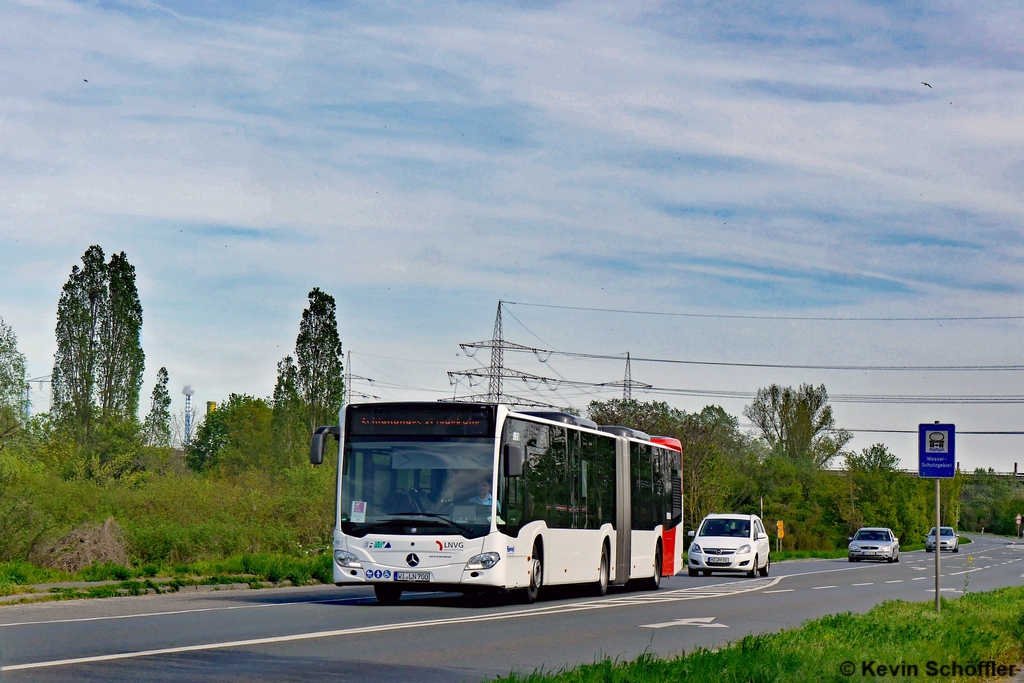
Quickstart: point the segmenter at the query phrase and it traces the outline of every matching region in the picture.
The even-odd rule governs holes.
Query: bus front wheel
[[[522,598],[525,603],[530,604],[536,602],[543,582],[543,559],[539,545],[535,545],[531,554],[530,565],[530,577],[528,586],[522,590]]]
[[[398,604],[403,590],[400,587],[388,584],[375,584],[374,589],[375,595],[379,603],[385,605],[393,605]]]
[[[645,581],[644,587],[648,590],[659,590],[662,576],[663,560],[662,548],[660,540],[656,548],[655,557],[654,572],[653,576]]]

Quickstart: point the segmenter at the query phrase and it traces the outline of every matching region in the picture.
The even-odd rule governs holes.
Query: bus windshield
[[[367,436],[346,438],[342,487],[342,528],[345,534],[360,537],[370,533],[414,535],[454,534],[470,538],[480,537],[490,532],[493,501],[491,489],[494,469],[494,439],[466,437],[425,437]]]

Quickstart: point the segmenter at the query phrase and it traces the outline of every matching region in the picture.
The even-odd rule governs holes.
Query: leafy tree
[[[143,427],[143,431],[146,444],[151,446],[166,447],[170,446],[171,436],[171,417],[170,412],[171,398],[168,391],[169,376],[166,367],[161,367],[157,374],[157,380],[152,393],[150,411],[145,420]]]
[[[271,423],[273,412],[265,400],[242,394],[231,394],[227,401],[222,402],[214,411],[207,413],[186,451],[186,462],[194,471],[210,471],[226,474],[234,474],[251,469],[272,469],[275,464],[273,453],[274,448]]]
[[[318,426],[335,423],[344,397],[342,346],[338,332],[335,299],[318,288],[314,288],[308,295],[309,305],[303,312],[295,347],[298,387],[305,405],[310,435]]]
[[[824,384],[817,387],[805,383],[797,389],[772,384],[768,387],[759,389],[753,403],[744,409],[744,415],[752,421],[770,447],[802,468],[816,470],[826,467],[853,437],[848,431],[834,429],[835,422]]]
[[[7,438],[11,436],[18,430],[20,423],[21,404],[26,383],[26,369],[25,356],[18,350],[16,334],[0,317],[0,451],[4,448]]]
[[[306,415],[307,409],[298,388],[298,370],[291,356],[286,356],[277,365],[278,374],[272,401],[272,426],[276,449],[279,456],[279,464],[286,467],[299,462],[304,458],[308,447],[308,430],[306,424]]]
[[[81,268],[74,266],[58,303],[56,336],[57,348],[52,376],[52,410],[60,423],[72,429],[80,444],[88,443],[96,419],[136,421],[144,358],[140,342],[142,311],[135,283],[135,271],[123,252],[113,255],[109,263],[105,263],[103,250],[94,244],[83,255]]]
[[[73,266],[69,279],[64,286],[58,303],[56,335],[57,347],[51,379],[51,410],[59,422],[74,429],[81,442],[88,438],[95,410],[94,401],[96,370],[101,352],[99,337],[107,307],[106,266],[102,249],[93,244],[82,257],[83,267]]]
[[[112,255],[107,267],[108,304],[100,329],[101,350],[97,378],[100,392],[99,399],[102,418],[136,419],[145,361],[140,341],[142,322],[142,310],[135,282],[135,268],[128,262],[125,252]]]

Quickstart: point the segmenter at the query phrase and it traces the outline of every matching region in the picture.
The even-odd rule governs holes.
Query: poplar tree
[[[82,257],[82,266],[74,266],[58,303],[56,335],[57,347],[52,375],[52,392],[51,411],[58,422],[74,431],[80,443],[85,443],[93,431],[97,419],[137,421],[138,401],[144,367],[144,354],[140,343],[142,312],[135,283],[135,270],[123,252],[113,255],[109,263],[105,263],[103,249],[93,244]]]
[[[272,425],[276,448],[282,465],[287,466],[301,460],[308,445],[308,433],[306,427],[306,407],[298,388],[298,370],[291,356],[287,356],[277,364],[277,381],[274,390],[272,408],[273,412]]]
[[[26,382],[26,368],[25,357],[18,349],[16,336],[13,329],[0,318],[0,451],[4,446],[3,440],[15,433],[20,425],[20,415]]]
[[[152,393],[150,411],[145,420],[143,430],[147,445],[162,447],[170,446],[171,436],[171,418],[170,411],[171,399],[168,388],[169,375],[165,367],[161,367],[157,374],[157,380]]]
[[[102,416],[106,421],[111,418],[133,420],[137,418],[145,359],[140,340],[142,321],[142,310],[135,282],[135,268],[128,262],[125,252],[112,255],[107,267],[108,304],[100,329],[100,349],[97,379],[99,390],[99,404]]]
[[[100,332],[107,308],[108,296],[106,281],[106,267],[103,250],[97,244],[89,247],[82,257],[82,267],[74,265],[58,302],[56,336],[57,347],[51,379],[51,410],[58,422],[73,428],[81,441],[87,438],[91,430],[94,413],[94,399],[97,367],[100,355]]]
[[[335,298],[315,287],[308,295],[309,305],[303,312],[295,349],[299,392],[305,404],[309,434],[319,426],[335,423],[342,403],[344,391],[342,348],[337,325]]]

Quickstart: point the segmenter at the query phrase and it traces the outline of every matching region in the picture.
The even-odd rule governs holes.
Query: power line
[[[927,366],[895,365],[891,366],[873,365],[827,365],[759,363],[726,361],[714,361],[641,357],[633,356],[630,361],[637,362],[705,366],[755,368],[817,370],[929,372],[989,372],[1024,371],[1024,365],[1008,365]],[[625,361],[625,354],[602,354],[558,351],[505,342],[502,347],[510,352],[531,353],[538,357],[555,355],[566,357],[587,359]],[[466,351],[477,348],[487,348],[486,342],[459,344]]]
[[[998,316],[938,316],[916,317],[845,317],[823,316],[793,316],[695,313],[621,309],[518,302],[505,301],[504,304],[532,307],[595,312],[674,317],[728,319],[797,321],[875,322],[925,322],[970,321],[1018,320],[1024,319],[1024,315]]]

